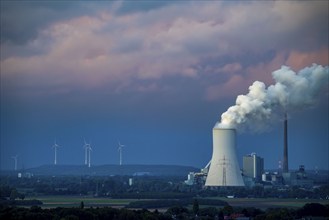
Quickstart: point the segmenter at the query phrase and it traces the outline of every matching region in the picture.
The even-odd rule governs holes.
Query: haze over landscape
[[[212,128],[230,107],[236,105],[237,95],[248,94],[251,85],[258,91],[270,91],[284,76],[290,76],[291,81],[286,88],[295,88],[291,85],[298,81],[301,89],[284,89],[298,95],[298,105],[291,100],[288,106],[289,150],[289,167],[296,170],[301,163],[308,169],[329,169],[328,123],[329,99],[328,79],[329,47],[328,1],[161,1],[157,2],[140,0],[137,5],[131,1],[98,2],[84,1],[1,1],[1,107],[0,170],[14,170],[13,156],[18,155],[18,169],[54,163],[54,140],[58,144],[57,159],[58,164],[84,164],[85,155],[84,140],[92,145],[91,165],[119,164],[118,140],[123,146],[123,164],[164,164],[203,167],[210,161],[212,150]],[[243,155],[255,152],[264,158],[265,168],[270,169],[277,168],[278,160],[282,160],[283,144],[283,123],[284,111],[281,104],[272,117],[248,122],[248,126],[239,130],[237,137],[237,151],[240,164]],[[322,73],[313,81],[296,80],[301,70],[309,80],[314,76],[313,71]],[[274,105],[266,99],[265,112]],[[248,119],[252,118],[250,112],[243,111]],[[260,111],[251,112],[258,116]],[[316,85],[307,87],[302,85]]]

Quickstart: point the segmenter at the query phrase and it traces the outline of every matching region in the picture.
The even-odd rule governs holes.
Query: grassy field
[[[68,207],[79,207],[82,200],[85,207],[105,207],[103,206],[121,208],[133,201],[142,201],[144,200],[130,199],[117,199],[103,198],[99,198],[80,196],[39,196],[28,199],[36,199],[43,202],[42,208]],[[230,199],[222,197],[217,197],[215,198],[211,197],[208,199],[219,199],[228,202],[231,206],[238,207],[253,207],[265,210],[265,209],[270,208],[299,208],[303,206],[307,203],[314,203],[329,204],[328,200],[301,199],[287,199],[265,198],[236,198]]]
[[[42,207],[44,208],[65,207],[79,207],[81,202],[83,201],[85,207],[101,207],[105,206],[112,207],[116,207],[120,208],[123,207],[133,201],[136,201],[136,199],[120,199],[98,198],[90,197],[78,196],[42,196],[38,197],[34,197],[30,199],[36,199],[42,201],[43,203]]]
[[[328,200],[307,199],[288,199],[268,198],[235,198],[231,199],[225,198],[216,198],[228,202],[231,206],[250,207],[254,207],[262,209],[273,208],[299,208],[303,206],[308,203],[313,203],[328,204],[329,202]]]

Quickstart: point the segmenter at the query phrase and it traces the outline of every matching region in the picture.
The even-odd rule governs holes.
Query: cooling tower
[[[236,133],[235,129],[229,128],[220,128],[216,126],[213,129],[213,152],[210,166],[205,185],[208,186],[244,186],[244,184],[240,170],[237,158],[236,151],[236,145],[235,143]]]

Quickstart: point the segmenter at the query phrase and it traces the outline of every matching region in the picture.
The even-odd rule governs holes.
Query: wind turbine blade
[[[84,137],[84,144],[87,145],[87,143]]]

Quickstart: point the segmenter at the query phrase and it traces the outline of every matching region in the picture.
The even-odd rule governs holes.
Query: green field
[[[43,203],[42,207],[44,208],[65,207],[79,207],[81,202],[83,201],[85,207],[104,207],[102,206],[116,207],[120,208],[123,207],[133,201],[136,201],[136,199],[115,199],[103,198],[99,198],[80,196],[42,196],[38,197],[34,197],[30,199],[36,199],[42,201]]]
[[[142,200],[134,199],[118,199],[102,198],[98,198],[82,196],[39,196],[28,199],[36,199],[43,202],[42,208],[68,207],[79,207],[82,200],[85,207],[105,207],[103,206],[121,208],[133,201],[142,201],[147,199],[140,199]],[[236,198],[230,199],[222,197],[211,197],[207,199],[219,199],[228,202],[231,206],[238,207],[253,207],[265,210],[265,209],[270,208],[299,208],[303,206],[307,203],[315,203],[328,204],[329,202],[328,200],[302,199],[287,199],[265,198]]]
[[[216,198],[228,202],[231,206],[250,207],[255,207],[260,209],[275,208],[300,208],[304,206],[304,205],[308,203],[312,203],[329,204],[329,200],[308,199],[291,199],[293,198],[288,199],[268,198],[235,198],[231,199],[220,197]]]

